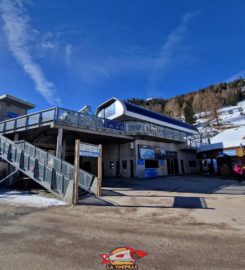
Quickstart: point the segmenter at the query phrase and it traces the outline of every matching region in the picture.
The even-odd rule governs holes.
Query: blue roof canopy
[[[197,131],[197,130],[198,129],[191,125],[178,120],[152,111],[139,106],[131,103],[127,102],[124,101],[125,106],[128,111],[154,119],[168,123],[174,125],[192,130]]]

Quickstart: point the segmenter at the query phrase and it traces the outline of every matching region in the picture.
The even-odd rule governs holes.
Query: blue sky
[[[229,80],[236,77],[245,75],[245,67],[244,63],[245,55],[245,22],[244,18],[245,6],[245,1],[208,0],[204,1],[196,0],[191,1],[185,0],[69,0],[0,0],[0,92],[13,94],[36,104],[38,109],[42,109],[55,106],[62,106],[66,108],[77,109],[88,103],[94,107],[113,96],[124,99],[133,97],[142,98],[158,97],[167,98],[183,93],[195,90],[215,83]]]

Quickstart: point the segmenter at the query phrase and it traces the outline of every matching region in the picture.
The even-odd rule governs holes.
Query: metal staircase
[[[11,180],[10,182],[13,183],[13,178],[17,173],[19,171],[23,173],[30,178],[63,200],[70,201],[70,196],[73,192],[74,184],[74,166],[66,162],[31,144],[24,141],[12,141],[1,135],[0,136],[0,157],[15,168],[15,171],[10,173],[9,175],[0,181],[0,183]],[[97,193],[97,187],[98,181],[97,177],[85,171],[80,169],[79,174],[79,187],[84,190],[90,193]]]

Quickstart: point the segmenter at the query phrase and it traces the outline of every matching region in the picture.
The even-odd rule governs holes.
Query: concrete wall
[[[139,157],[139,149],[138,145],[145,145],[159,147],[164,147],[166,151],[177,151],[176,145],[173,143],[166,143],[153,141],[145,140],[141,140],[137,139],[135,142],[135,155],[136,163],[138,163]],[[165,160],[161,161],[157,161],[159,162],[159,168],[157,168],[157,176],[163,176],[168,174],[167,167],[167,161]],[[144,178],[144,174],[145,166],[144,164],[142,165],[137,165],[136,168],[136,176],[140,178]],[[162,163],[163,161],[163,165]]]
[[[104,175],[108,177],[113,177],[120,176],[125,177],[127,178],[131,176],[130,169],[130,160],[134,160],[134,151],[131,147],[130,143],[113,143],[109,144],[103,145],[103,167]],[[123,169],[123,164],[126,165]]]
[[[189,174],[198,173],[200,169],[198,161],[195,153],[188,152],[184,151],[178,149],[178,144],[172,143],[166,143],[154,141],[136,139],[134,143],[127,143],[121,144],[115,143],[107,144],[103,146],[103,169],[105,177],[115,177],[120,176],[128,178],[132,177],[131,176],[131,165],[130,160],[132,160],[134,169],[133,175],[136,177],[143,178],[145,177],[145,160],[140,160],[138,151],[139,151],[138,145],[146,145],[156,147],[163,147],[167,151],[177,152],[177,158],[178,162],[179,174]],[[163,176],[168,175],[167,160],[168,159],[158,160],[157,176]],[[184,171],[182,171],[181,160],[183,160]]]
[[[199,161],[197,158],[197,157],[196,153],[194,153],[183,151],[178,151],[178,159],[180,171],[181,174],[192,174],[199,173],[200,171]],[[184,168],[184,172],[182,172],[181,164],[181,160],[183,160]],[[196,166],[193,166],[194,165]]]
[[[9,119],[9,117],[7,115],[8,112],[17,114],[18,116],[25,115],[27,112],[27,110],[17,106],[10,104],[8,104],[2,101],[0,101],[0,121],[3,121]]]
[[[138,149],[138,145],[143,144],[141,145],[146,145],[158,147],[163,147],[167,151],[177,152],[177,157],[179,170],[179,174],[192,174],[200,172],[199,164],[198,162],[196,153],[189,152],[183,151],[178,149],[178,144],[172,143],[166,143],[153,141],[143,140],[136,140],[135,145],[135,153],[136,163],[139,158]],[[161,176],[168,175],[167,161],[166,158],[163,162],[163,166],[161,161],[159,161],[159,168],[157,168],[157,176]],[[137,165],[136,169],[136,173],[137,177],[143,178],[144,176],[145,165]],[[182,171],[181,160],[183,160],[184,170],[184,172]]]

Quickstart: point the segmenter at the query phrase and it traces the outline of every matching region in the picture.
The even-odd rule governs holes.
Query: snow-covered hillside
[[[225,141],[230,140],[230,141],[234,140],[234,135],[239,129],[239,134],[240,138],[243,132],[245,137],[245,100],[240,102],[235,106],[225,107],[218,110],[218,119],[214,117],[212,116],[211,112],[202,112],[195,115],[196,120],[195,125],[198,129],[201,135],[197,136],[194,140],[196,143],[201,142],[205,144],[208,143],[213,143],[217,141],[222,141],[225,137]],[[219,124],[217,126],[217,119]]]

